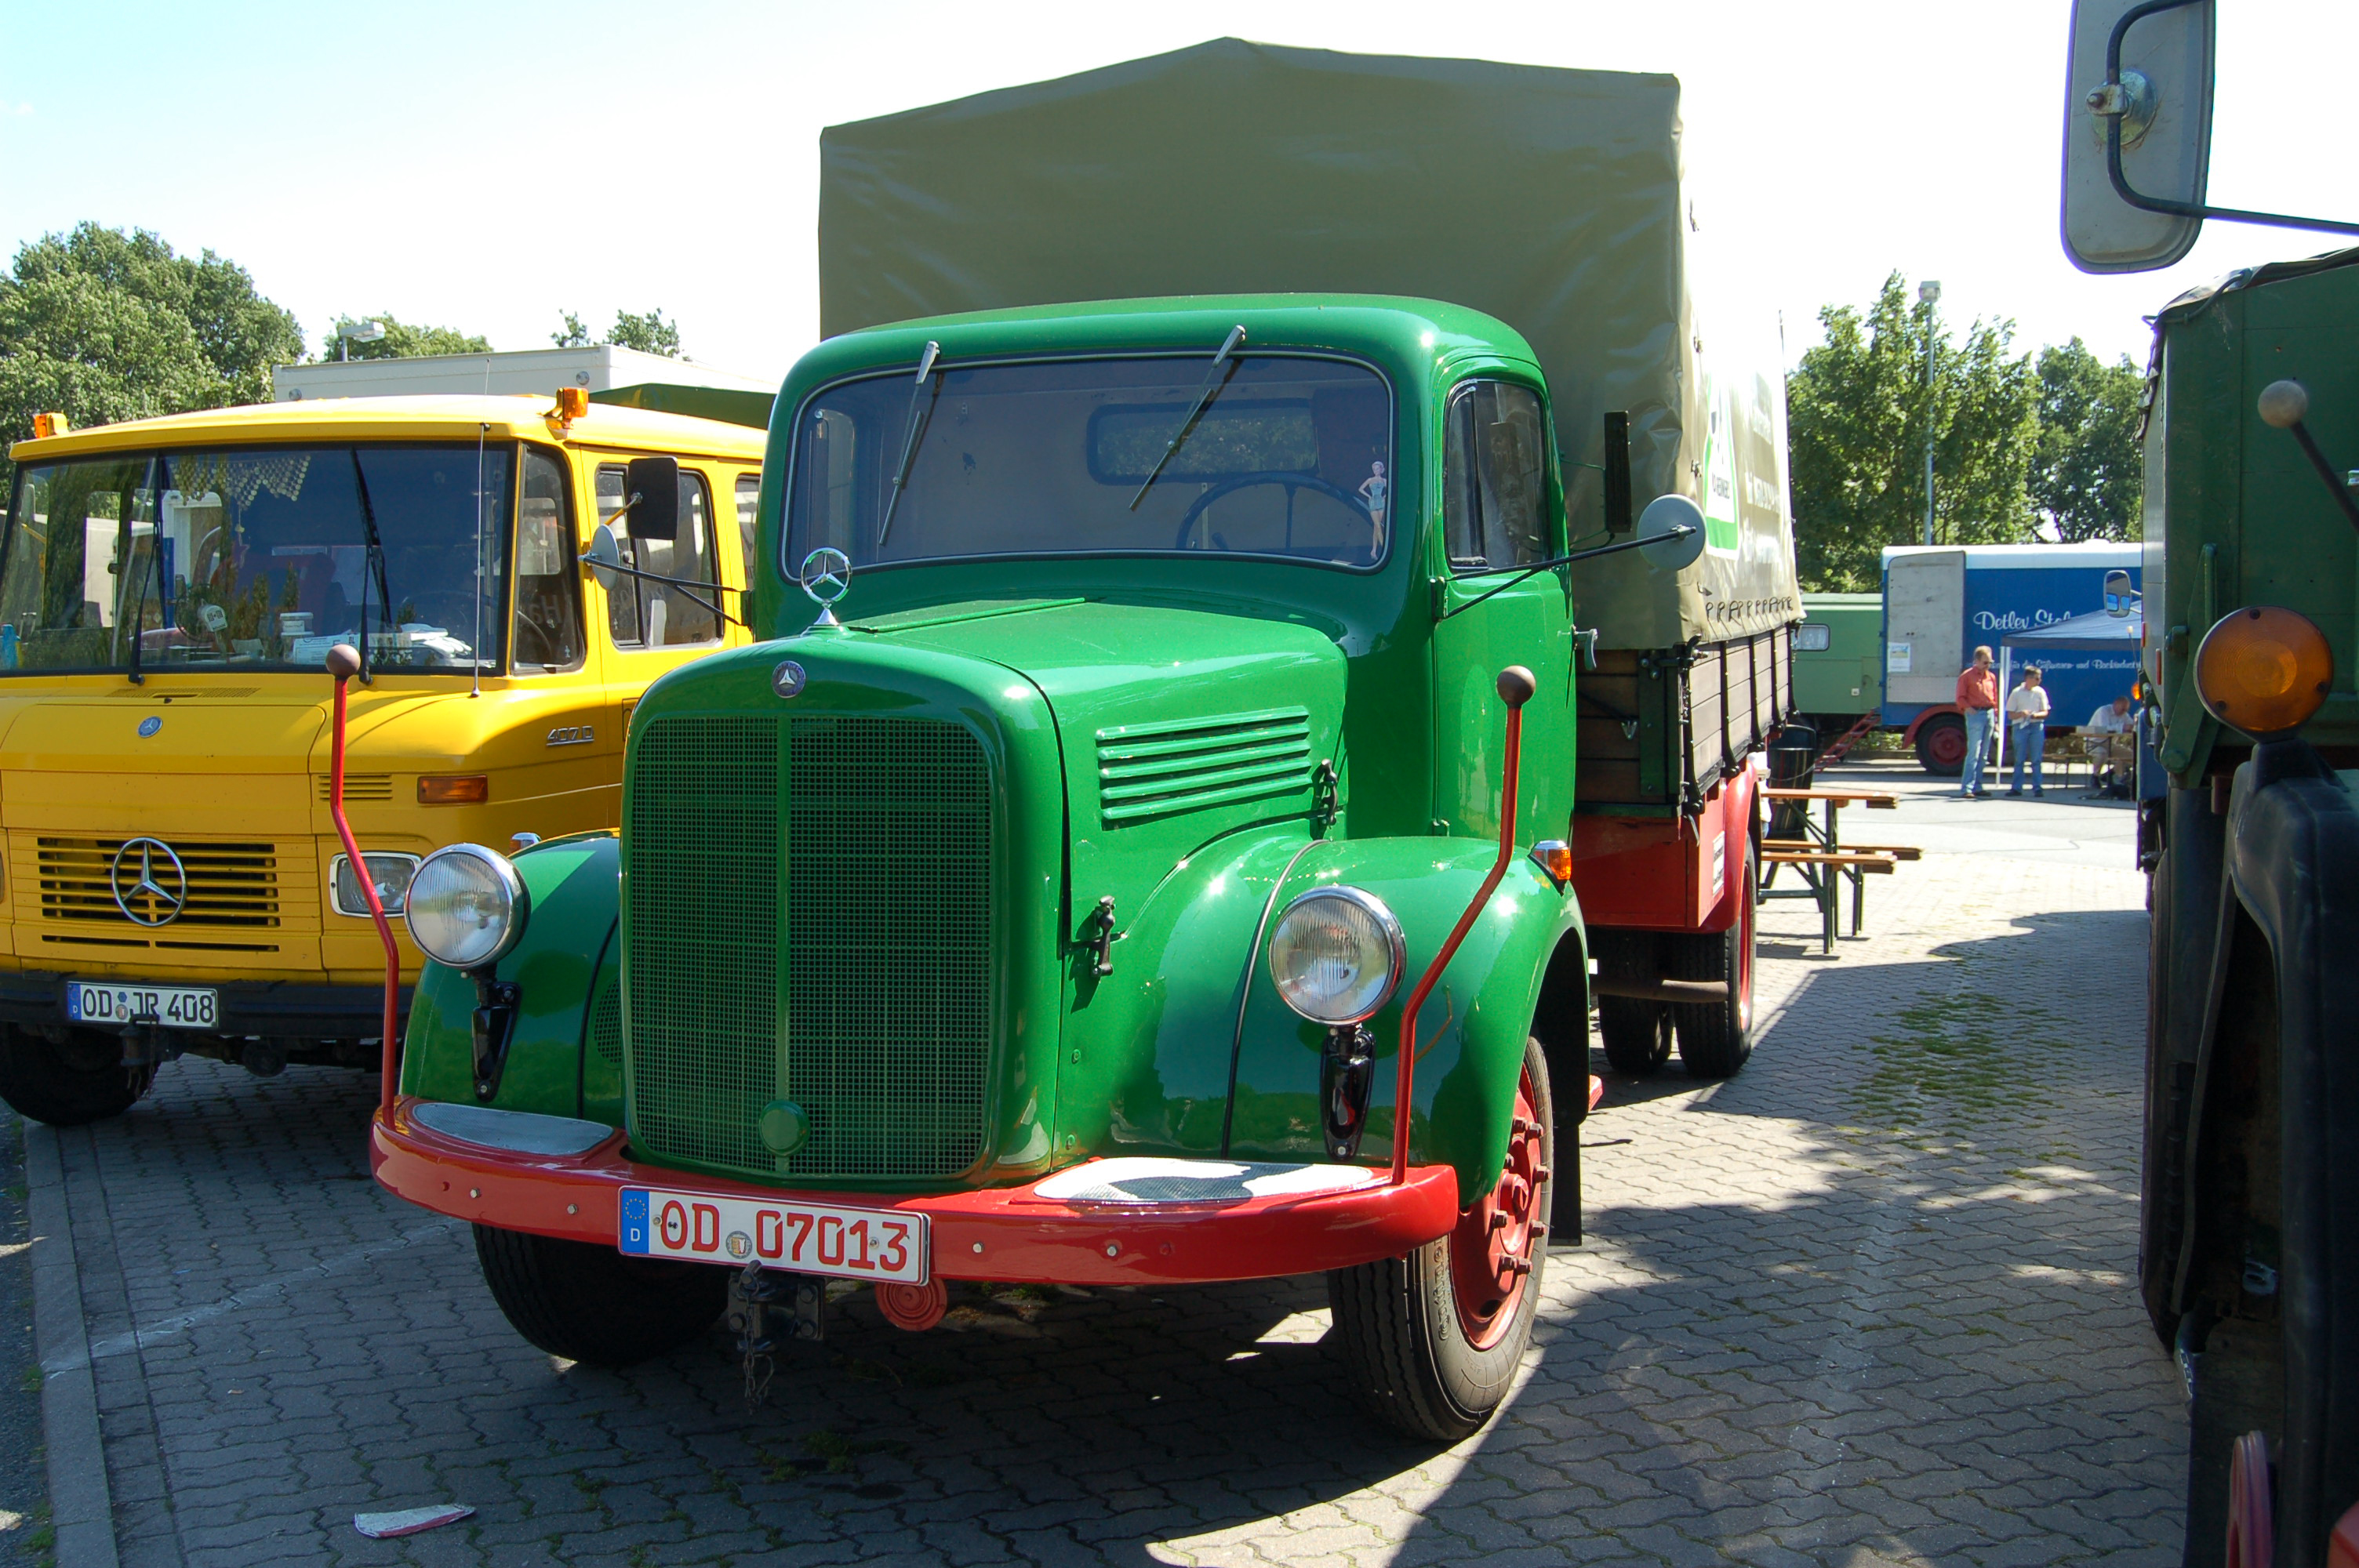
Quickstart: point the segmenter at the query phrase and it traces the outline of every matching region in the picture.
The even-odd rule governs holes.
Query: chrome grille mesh
[[[740,716],[666,718],[649,726],[635,754],[626,837],[626,1084],[633,1135],[655,1154],[766,1172],[773,1162],[755,1130],[759,1109],[778,1092],[777,939],[780,928],[780,727],[775,720]]]
[[[983,1154],[991,1046],[991,817],[988,765],[974,737],[954,723],[897,717],[809,715],[789,722],[766,717],[663,717],[648,722],[635,749],[625,846],[628,869],[625,1054],[633,1135],[649,1152],[765,1175],[800,1179],[951,1177]],[[783,1094],[808,1113],[809,1141],[786,1157],[772,1153],[757,1137],[762,1107]]]
[[[990,1040],[990,804],[986,762],[973,737],[953,723],[898,718],[831,717],[798,720],[792,728],[788,861],[788,1095],[811,1115],[810,1138],[785,1167],[794,1176],[950,1177],[967,1168],[982,1152]]]

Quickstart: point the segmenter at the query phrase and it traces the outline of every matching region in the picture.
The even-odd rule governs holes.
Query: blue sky
[[[1784,315],[1789,355],[1813,342],[1821,304],[1866,300],[1889,269],[1943,280],[1945,315],[2011,315],[2027,344],[2081,335],[2104,353],[2144,355],[2142,316],[2190,283],[2249,263],[2328,248],[2330,238],[2214,223],[2190,260],[2169,273],[2099,280],[2071,271],[2055,239],[2066,0],[1843,0],[1454,5],[1206,0],[1186,6],[866,0],[863,5],[12,5],[0,23],[0,241],[8,247],[83,219],[156,229],[177,247],[233,256],[317,339],[334,314],[382,311],[486,333],[500,349],[544,347],[564,308],[602,327],[618,309],[658,306],[678,319],[692,356],[755,374],[779,374],[814,338],[817,135],[822,126],[1232,35],[1302,46],[1676,72],[1681,79],[1698,209],[1719,250],[1741,249],[1751,309]],[[2245,206],[2359,218],[2359,176],[2335,118],[2359,45],[2359,5],[2319,0],[2223,0],[2213,200]]]

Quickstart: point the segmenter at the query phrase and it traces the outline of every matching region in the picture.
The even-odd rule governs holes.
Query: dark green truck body
[[[2278,1563],[2317,1563],[2336,1519],[2359,1500],[2359,990],[2349,971],[2359,939],[2359,817],[2350,788],[2359,754],[2359,543],[2339,489],[2359,461],[2359,251],[2245,271],[2175,301],[2158,317],[2146,440],[2145,672],[2156,722],[2141,789],[2140,860],[2150,874],[2152,926],[2140,1284],[2156,1329],[2172,1347],[2192,1391],[2188,1563],[2224,1562],[2231,1445],[2246,1432],[2266,1433],[2272,1455]],[[2321,707],[2295,738],[2255,742],[2208,715],[2195,685],[2197,654],[2208,631],[2225,618],[2261,605],[2291,609],[2316,624],[2332,649],[2334,673]],[[2293,431],[2265,423],[2256,407],[2264,388],[2288,380],[2308,392],[2306,427],[2329,471],[2308,458]]]

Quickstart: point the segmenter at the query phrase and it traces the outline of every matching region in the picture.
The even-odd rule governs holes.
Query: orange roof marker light
[[[2329,693],[2335,671],[2331,648],[2320,627],[2296,611],[2277,607],[2248,607],[2223,616],[2205,635],[2196,657],[2195,684],[2205,708],[2220,722],[2260,741],[2289,736],[2318,711]]]
[[[556,391],[556,404],[549,416],[561,427],[568,427],[575,420],[585,416],[589,407],[589,396],[587,389],[577,385],[560,386]]]
[[[69,432],[71,427],[68,416],[60,412],[41,412],[34,414],[33,433],[35,438],[43,439],[63,435]]]

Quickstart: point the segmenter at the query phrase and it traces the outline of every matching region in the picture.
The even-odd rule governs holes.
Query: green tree
[[[400,322],[387,311],[363,317],[340,316],[325,336],[321,360],[375,360],[492,352],[491,343],[483,336],[466,334],[455,329]],[[340,344],[339,330],[373,320],[384,328],[384,336],[374,341],[353,340]]]
[[[1806,589],[1865,591],[1877,585],[1883,546],[1921,542],[1925,500],[1923,462],[1930,423],[1935,455],[1935,537],[1944,544],[2022,542],[2033,538],[2036,517],[2027,490],[2038,420],[2038,387],[2029,358],[2012,355],[2012,321],[1973,322],[1961,347],[1934,337],[1931,307],[1909,301],[1902,276],[1896,271],[1864,315],[1850,306],[1829,306],[1820,313],[1828,341],[1806,352],[1787,384],[1798,565]],[[1927,367],[1929,351],[1934,362],[1929,394]]]
[[[20,247],[10,273],[0,276],[0,482],[9,474],[4,443],[29,437],[35,412],[59,410],[80,427],[270,398],[270,366],[299,360],[303,343],[292,315],[258,295],[245,270],[207,250],[195,257],[180,255],[152,232],[111,230],[86,222],[67,233],[48,235]]]
[[[2028,488],[2032,503],[2062,542],[2142,538],[2143,456],[2139,437],[2143,378],[2126,355],[2111,367],[2099,361],[2076,336],[2066,345],[2045,348],[2037,358],[2040,425]]]
[[[682,354],[677,321],[666,319],[658,308],[640,315],[618,311],[614,326],[604,340],[606,343],[651,353],[677,358]]]
[[[562,325],[560,330],[551,335],[551,342],[558,348],[574,348],[591,346],[590,330],[577,315],[569,310],[561,312]]]

